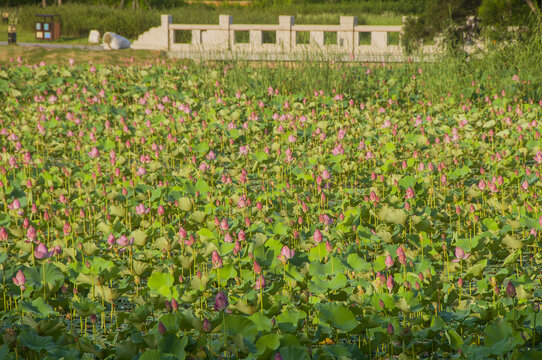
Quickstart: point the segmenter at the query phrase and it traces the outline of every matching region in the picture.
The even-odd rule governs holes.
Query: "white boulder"
[[[101,35],[99,31],[97,30],[91,30],[89,35],[88,42],[92,44],[98,44],[100,41]]]
[[[117,34],[110,32],[106,32],[103,37],[103,48],[106,50],[117,50],[130,48],[131,44],[129,40]]]

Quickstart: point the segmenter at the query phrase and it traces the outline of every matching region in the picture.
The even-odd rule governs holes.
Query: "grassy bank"
[[[486,53],[468,57],[454,56],[443,56],[438,62],[430,62],[395,64],[373,64],[318,62],[308,60],[301,63],[232,61],[226,62],[205,62],[195,63],[190,61],[168,59],[165,54],[155,51],[139,51],[129,50],[106,52],[100,52],[71,49],[57,49],[29,48],[17,46],[4,46],[0,52],[0,63],[7,65],[11,59],[22,58],[23,63],[36,64],[43,60],[46,64],[56,64],[64,67],[72,57],[77,63],[89,62],[117,65],[131,63],[131,59],[138,64],[162,62],[167,66],[190,66],[194,76],[203,76],[206,72],[213,71],[220,73],[222,86],[229,91],[247,91],[251,89],[257,92],[265,92],[269,86],[278,88],[281,93],[305,96],[319,90],[341,93],[346,92],[360,99],[375,97],[383,99],[401,99],[412,102],[424,99],[439,100],[446,97],[453,102],[463,102],[467,99],[474,101],[484,101],[487,94],[513,93],[526,101],[542,99],[542,83],[535,54],[542,52],[541,36],[534,36],[529,45],[512,44],[493,48]],[[381,90],[382,80],[388,85],[385,91]],[[367,81],[376,77],[378,81]]]
[[[122,35],[130,39],[134,39],[149,28],[160,25],[160,15],[165,13],[172,14],[174,23],[188,23],[211,24],[218,23],[219,14],[228,14],[233,16],[235,23],[246,23],[277,24],[279,15],[293,15],[297,24],[338,24],[340,16],[357,16],[359,24],[379,25],[384,24],[390,25],[401,24],[401,16],[415,12],[415,7],[381,7],[379,12],[377,7],[369,7],[362,3],[349,5],[345,4],[329,5],[321,4],[263,8],[257,7],[218,7],[202,5],[193,5],[172,9],[135,10],[129,9],[120,10],[104,6],[95,6],[75,4],[67,4],[60,7],[56,6],[50,6],[45,9],[38,6],[28,6],[22,7],[18,26],[21,31],[33,32],[36,20],[36,14],[48,13],[61,15],[62,33],[65,37],[82,39],[87,38],[90,30],[96,29],[102,32],[111,31]]]

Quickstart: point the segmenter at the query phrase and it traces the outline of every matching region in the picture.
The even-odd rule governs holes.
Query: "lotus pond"
[[[431,101],[423,95],[422,66],[352,65],[342,75],[353,87],[292,92],[279,82],[261,87],[260,78],[270,68],[254,68],[234,84],[226,82],[231,66],[211,65],[207,71],[195,72],[196,65],[160,64],[116,66],[78,64],[29,66],[15,63],[0,69],[0,280],[0,359],[198,359],[378,359],[391,358],[542,359],[541,267],[542,101],[523,96],[528,82],[516,75],[507,77],[505,89],[492,87],[482,79],[466,87],[464,99],[445,97]]]

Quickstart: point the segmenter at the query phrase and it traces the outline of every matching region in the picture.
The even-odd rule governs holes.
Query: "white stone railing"
[[[161,26],[153,28],[140,36],[132,45],[132,49],[148,49],[169,51],[171,56],[186,58],[206,57],[221,58],[241,57],[251,60],[270,59],[292,60],[320,55],[327,57],[337,57],[353,60],[400,60],[404,58],[400,44],[390,45],[388,41],[388,34],[393,33],[401,34],[403,26],[383,26],[357,25],[357,17],[341,16],[339,25],[294,25],[294,16],[279,16],[279,25],[234,24],[232,15],[219,15],[219,25],[172,24],[172,15],[161,15]],[[248,41],[241,43],[236,41],[236,32],[244,32]],[[191,39],[183,43],[176,42],[176,32],[184,32],[184,39]],[[370,44],[360,43],[361,33],[370,34]],[[265,43],[264,32],[270,32],[275,41],[271,43]],[[306,43],[301,43],[298,38],[299,33],[305,33]],[[335,33],[330,38],[332,43],[326,42],[326,33]],[[365,40],[369,40],[369,36],[365,36]]]

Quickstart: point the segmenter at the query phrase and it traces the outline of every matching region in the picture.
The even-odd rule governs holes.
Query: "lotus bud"
[[[159,322],[158,329],[159,333],[162,335],[164,335],[166,333],[166,329],[165,325],[161,322]]]
[[[5,228],[3,227],[1,227],[0,230],[0,240],[3,241],[7,241],[9,236],[8,235],[8,234]],[[542,217],[541,218],[542,220]]]
[[[380,308],[384,309],[385,308],[385,304],[382,299],[379,299],[379,304]]]
[[[512,297],[512,298],[516,296],[516,290],[514,284],[513,285],[512,281],[509,281],[506,288],[506,292],[507,296]]]
[[[390,293],[393,288],[394,288],[395,284],[392,276],[390,275],[388,275],[386,283],[386,286]]]
[[[92,324],[95,324],[97,322],[97,318],[96,314],[91,314],[90,316],[90,320]]]
[[[219,291],[216,296],[215,298],[215,302],[214,307],[215,311],[221,311],[225,310],[228,306],[229,304],[226,295],[221,291]]]
[[[401,253],[398,258],[399,261],[402,265],[406,267],[406,257],[404,253]]]
[[[168,312],[171,312],[172,310],[172,306],[170,301],[166,300],[165,301],[165,307]]]
[[[394,328],[392,324],[390,323],[389,322],[387,329],[388,334],[391,336],[394,334]]]
[[[316,229],[314,232],[313,237],[314,241],[318,244],[322,241],[323,237],[322,234],[319,229]]]
[[[392,257],[389,254],[386,256],[385,263],[387,269],[391,268],[394,264],[394,261]]]
[[[211,325],[210,321],[206,318],[205,318],[202,325],[204,332],[209,332],[211,329]]]
[[[253,272],[256,274],[261,274],[261,266],[255,261],[254,260],[253,267]]]
[[[463,280],[464,279],[460,278],[459,279],[457,282],[457,284],[458,288],[462,288],[463,286]]]
[[[274,360],[283,360],[283,358],[279,352],[277,352],[274,357]]]

